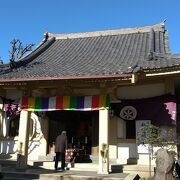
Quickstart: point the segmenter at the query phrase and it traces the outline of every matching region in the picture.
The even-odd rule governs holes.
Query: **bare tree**
[[[12,47],[10,53],[9,51],[10,55],[10,64],[11,68],[15,68],[16,67],[15,62],[19,61],[26,53],[32,51],[32,46],[33,48],[34,44],[28,44],[24,46],[23,46],[21,41],[18,39],[13,39],[11,42]]]

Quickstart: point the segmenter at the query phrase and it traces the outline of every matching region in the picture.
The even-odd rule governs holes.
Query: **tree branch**
[[[17,68],[17,64],[15,62],[20,60],[27,52],[32,51],[32,46],[33,48],[34,44],[29,44],[24,47],[23,46],[21,41],[17,39],[14,39],[10,42],[12,47],[11,50],[10,52],[9,50],[10,56],[10,65],[11,69]]]
[[[12,62],[20,60],[27,52],[32,51],[32,46],[33,48],[34,44],[29,44],[24,47],[23,46],[21,41],[17,39],[14,39],[11,41],[12,47],[10,54],[10,62]]]

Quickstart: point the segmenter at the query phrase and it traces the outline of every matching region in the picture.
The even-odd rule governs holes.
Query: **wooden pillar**
[[[28,153],[29,136],[29,130],[30,116],[31,112],[26,111],[22,110],[20,114],[20,118],[19,133],[19,141],[18,145],[19,144],[17,160],[17,168],[22,169],[26,168],[27,167]]]
[[[109,115],[108,110],[99,110],[99,168],[98,173],[101,174],[108,174],[109,172],[109,140],[108,142],[109,136],[109,132],[108,128],[109,120]],[[102,152],[100,151],[104,151],[105,155],[105,157],[102,156]],[[106,146],[105,149],[103,149],[102,145],[103,147],[104,144]]]
[[[0,111],[0,136],[3,136],[3,111]]]
[[[168,93],[175,94],[175,87],[173,79],[165,79],[165,93],[168,94]]]

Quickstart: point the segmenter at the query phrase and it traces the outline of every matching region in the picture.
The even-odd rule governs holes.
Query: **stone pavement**
[[[2,180],[30,180],[34,179],[39,180],[37,179],[44,180],[137,180],[139,179],[137,174],[123,173],[119,173],[101,174],[96,173],[98,172],[85,170],[79,171],[81,170],[76,171],[72,170],[60,171],[55,171],[51,169],[46,169],[38,167],[28,166],[29,167],[25,170],[18,170],[14,167],[12,165],[10,166],[6,166],[1,168],[2,173],[3,177]]]

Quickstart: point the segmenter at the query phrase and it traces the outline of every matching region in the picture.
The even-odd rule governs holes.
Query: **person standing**
[[[55,162],[55,170],[59,169],[58,168],[58,161],[61,160],[61,169],[64,170],[65,168],[65,154],[67,147],[67,140],[66,131],[62,131],[61,135],[58,135],[56,139],[55,146],[55,151],[56,155]]]

